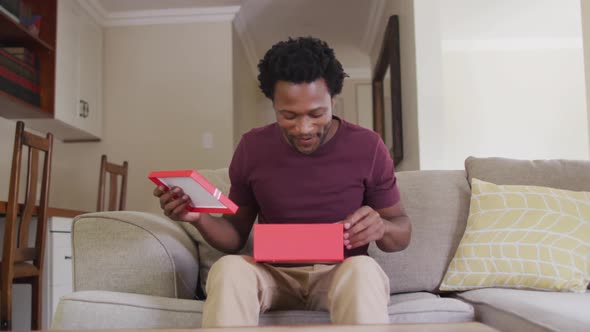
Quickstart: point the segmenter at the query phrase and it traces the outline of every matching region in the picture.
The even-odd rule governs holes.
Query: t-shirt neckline
[[[318,149],[309,155],[304,154],[300,152],[294,147],[290,144],[284,136],[282,131],[277,122],[274,123],[277,132],[282,143],[292,151],[297,154],[301,156],[306,156],[311,157],[316,155],[321,152],[334,143],[333,142],[342,134],[340,134],[343,130],[346,125],[346,121],[337,116],[332,115],[332,119],[336,119],[339,123],[337,130],[332,138],[328,141],[318,147]]]

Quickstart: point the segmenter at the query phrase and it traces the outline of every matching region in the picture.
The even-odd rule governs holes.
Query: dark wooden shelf
[[[23,46],[37,52],[47,51],[50,52],[54,52],[55,48],[51,45],[38,37],[32,34],[21,24],[16,22],[5,13],[0,11],[0,40],[3,45],[8,46]]]
[[[0,89],[0,116],[10,119],[29,118],[37,118],[52,117],[52,114],[48,111],[44,110],[38,106],[33,105],[23,100],[5,92]]]

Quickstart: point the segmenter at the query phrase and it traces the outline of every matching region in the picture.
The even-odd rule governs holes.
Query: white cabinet
[[[80,128],[97,137],[101,137],[102,133],[102,69],[103,37],[102,28],[96,24],[88,17],[80,21],[80,66],[79,64],[80,76],[79,111],[75,123],[76,127]]]
[[[75,124],[76,118],[80,116],[77,114],[78,106],[78,97],[80,93],[80,79],[79,75],[80,49],[80,22],[81,10],[73,0],[58,0],[57,33],[56,77],[55,102],[55,118],[68,124]]]
[[[48,220],[48,229],[46,242],[45,259],[45,265],[43,277],[42,322],[42,328],[45,330],[50,328],[51,322],[60,298],[65,295],[73,292],[72,250],[71,233],[71,228],[73,219],[60,217],[50,217]],[[23,331],[30,330],[31,308],[31,285],[17,284],[13,286],[13,331]],[[36,222],[32,222],[31,226],[29,243],[33,245],[36,232]],[[0,217],[0,248],[3,241],[5,219]]]
[[[102,134],[102,79],[103,35],[102,28],[95,23],[93,19],[80,5],[77,0],[58,0],[57,35],[56,78],[56,97],[55,118],[72,126],[87,134],[76,137],[64,138],[72,140],[90,138],[100,138]]]
[[[46,251],[46,268],[44,272],[44,305],[43,309],[44,321],[43,328],[50,329],[52,319],[58,304],[61,297],[65,295],[73,292],[72,247],[71,234],[72,218],[52,217],[48,224],[49,228]]]
[[[55,81],[55,111],[52,119],[24,119],[28,127],[44,132],[51,131],[57,138],[66,142],[71,141],[95,141],[102,138],[102,101],[103,35],[102,29],[81,5],[78,0],[57,0],[56,52]]]

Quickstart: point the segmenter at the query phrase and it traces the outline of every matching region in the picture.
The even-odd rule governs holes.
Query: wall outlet
[[[202,147],[206,149],[212,149],[213,147],[213,137],[212,133],[208,132],[206,132],[202,134]]]

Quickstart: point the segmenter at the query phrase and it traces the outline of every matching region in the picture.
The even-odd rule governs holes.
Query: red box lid
[[[209,182],[208,180],[195,170],[174,170],[172,171],[156,171],[149,173],[148,178],[153,182],[169,189],[173,187],[178,187],[182,188],[186,195],[190,196],[191,202],[186,208],[190,211],[197,212],[218,213],[235,214],[239,207],[227,197],[218,189]]]

